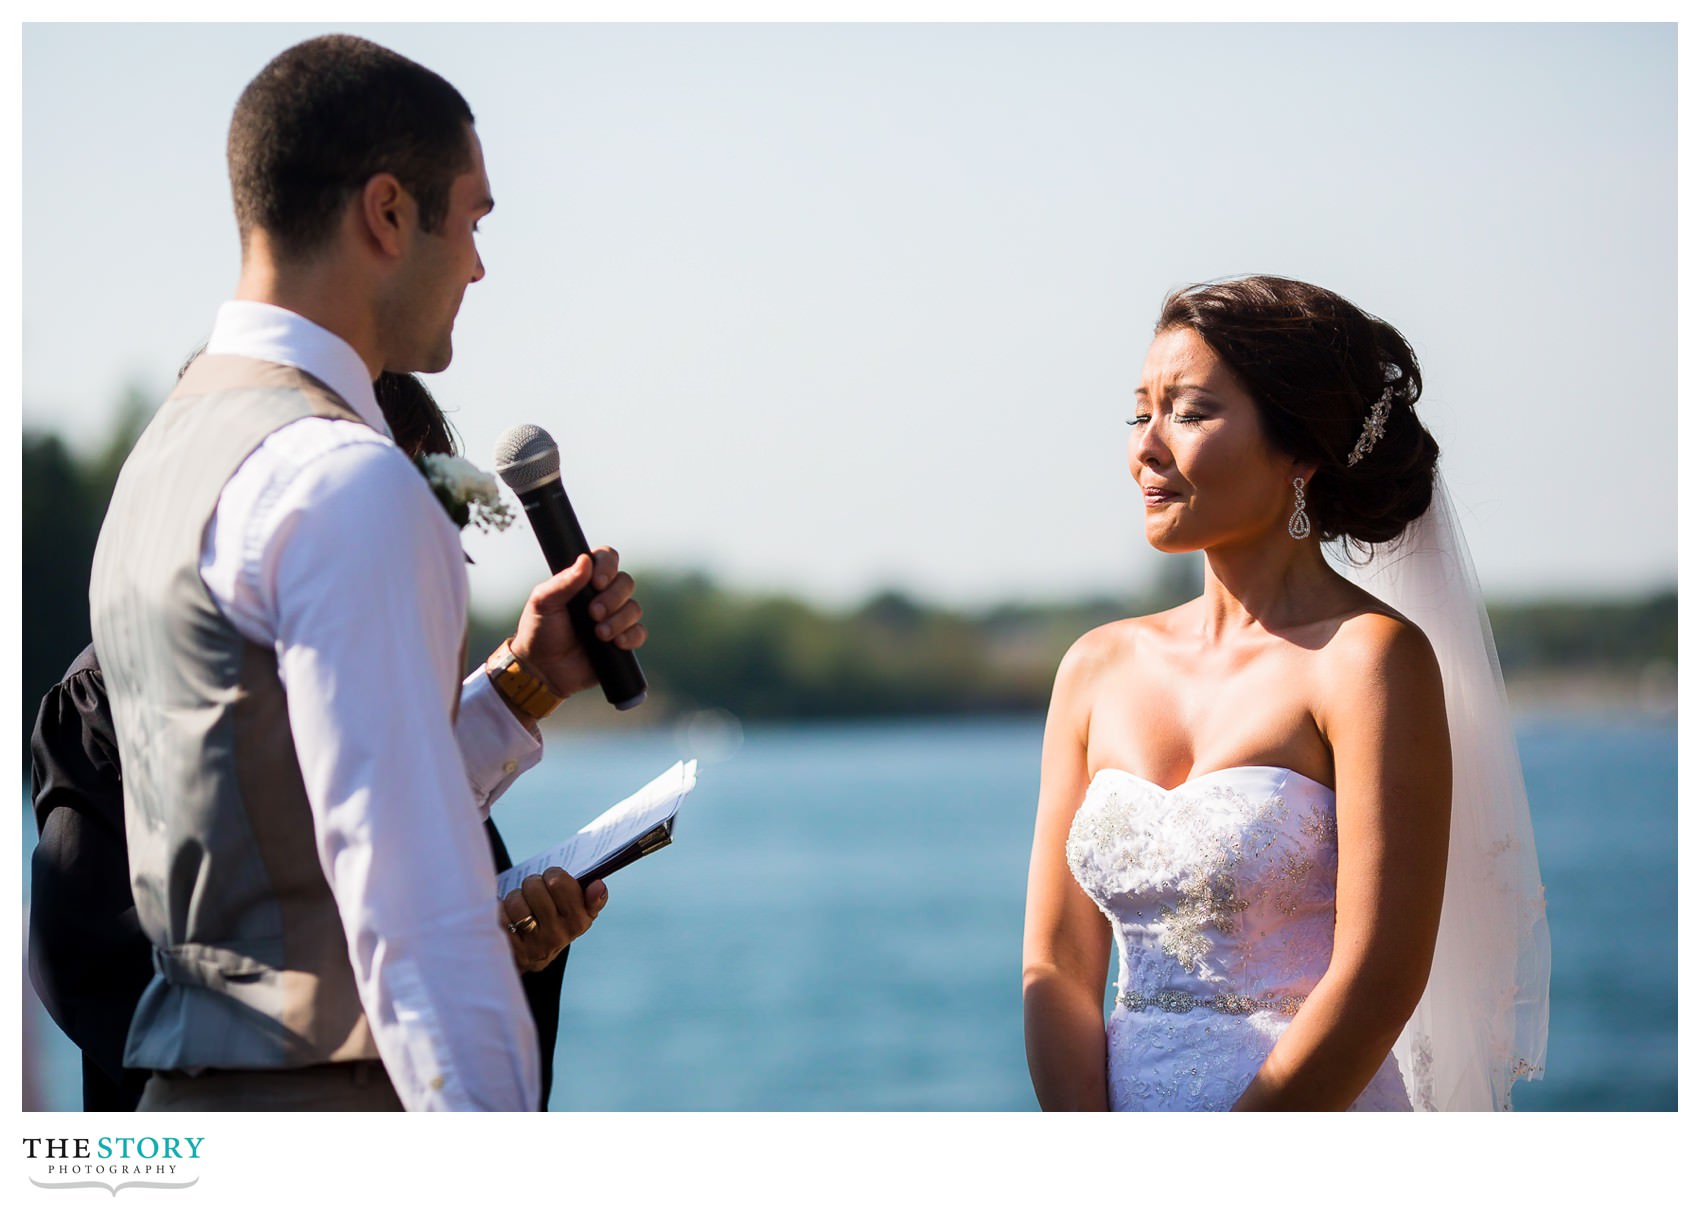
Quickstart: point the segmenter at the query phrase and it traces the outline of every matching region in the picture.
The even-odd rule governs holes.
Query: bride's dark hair
[[[434,454],[459,454],[458,437],[435,399],[417,375],[384,371],[374,382],[374,395],[398,446],[409,455]]]
[[[1323,540],[1344,537],[1367,545],[1392,540],[1429,508],[1439,447],[1412,410],[1423,388],[1415,352],[1397,330],[1331,291],[1299,281],[1271,276],[1255,276],[1182,287],[1166,298],[1155,331],[1185,328],[1197,333],[1234,373],[1256,404],[1266,437],[1280,450],[1317,468],[1306,490],[1306,508]],[[1347,464],[1374,404],[1385,395],[1389,406],[1384,433],[1355,465]]]

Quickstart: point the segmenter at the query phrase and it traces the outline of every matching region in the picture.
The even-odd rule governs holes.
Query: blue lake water
[[[1026,1073],[1020,1015],[1020,935],[1042,722],[1038,718],[750,728],[734,753],[706,764],[679,818],[676,844],[611,879],[611,904],[568,964],[552,1108],[563,1110],[1019,1110],[1036,1107]],[[1555,948],[1548,1078],[1515,1088],[1519,1109],[1672,1110],[1676,1109],[1677,738],[1673,719],[1524,717],[1519,729]],[[658,732],[552,738],[546,759],[499,804],[497,816],[515,856],[541,849],[690,752],[683,734]],[[76,1052],[43,1015],[38,1069],[49,1108],[75,1109],[79,1099]],[[25,811],[25,881],[35,831]]]

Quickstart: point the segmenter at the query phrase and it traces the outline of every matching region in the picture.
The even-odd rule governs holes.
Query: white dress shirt
[[[307,416],[275,431],[245,460],[223,489],[203,541],[200,572],[215,602],[245,639],[275,648],[322,867],[341,916],[361,1000],[388,1074],[408,1110],[536,1109],[541,1086],[537,1040],[498,909],[494,875],[480,821],[494,798],[540,757],[540,739],[516,719],[481,672],[466,678],[456,725],[450,722],[460,671],[469,590],[458,532],[414,465],[391,441],[363,361],[346,342],[295,313],[267,304],[240,301],[223,304],[206,350],[295,366],[326,383],[369,424]]]

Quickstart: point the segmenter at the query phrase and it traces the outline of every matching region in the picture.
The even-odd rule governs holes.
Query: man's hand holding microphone
[[[496,471],[520,499],[553,574],[529,595],[514,635],[490,656],[485,668],[512,711],[528,726],[550,713],[567,697],[601,683],[608,701],[624,711],[644,700],[647,686],[634,653],[648,638],[632,577],[619,569],[619,555],[612,547],[589,548],[559,480],[559,450],[548,434],[536,426],[522,425],[509,430],[497,444]],[[501,903],[518,965],[528,972],[545,967],[568,944],[586,932],[609,898],[605,882],[597,879],[584,889],[564,870],[552,867],[541,876],[530,876]]]

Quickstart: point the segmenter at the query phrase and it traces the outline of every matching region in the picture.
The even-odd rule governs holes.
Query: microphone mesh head
[[[494,455],[495,469],[502,479],[517,495],[559,476],[559,453],[557,445],[548,433],[536,425],[522,424],[510,429],[498,439]]]

